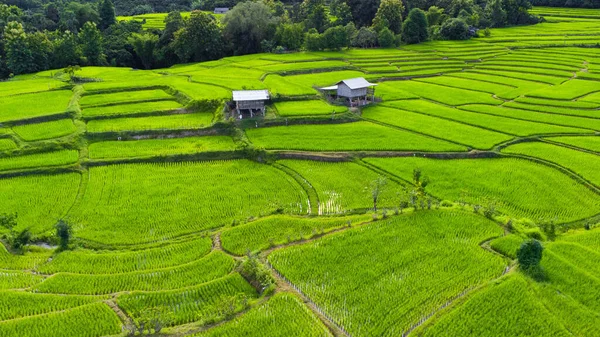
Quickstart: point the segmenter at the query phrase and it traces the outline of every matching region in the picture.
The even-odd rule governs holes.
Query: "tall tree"
[[[150,69],[154,61],[155,49],[159,39],[156,35],[149,33],[135,33],[130,36],[129,41],[133,47],[136,54],[142,63],[145,69]]]
[[[105,61],[105,56],[103,53],[103,40],[102,36],[95,23],[91,22],[86,22],[81,30],[79,34],[79,38],[82,49],[82,53],[86,60],[88,65],[102,65]]]
[[[194,11],[186,22],[184,27],[175,34],[175,39],[173,43],[174,50],[182,62],[200,62],[220,58],[223,54],[223,41],[220,28],[215,18],[211,15],[198,11]]]
[[[407,19],[403,24],[402,33],[402,38],[406,43],[411,44],[423,42],[428,39],[428,24],[426,16],[424,11],[417,8],[413,8],[409,13]]]
[[[448,15],[444,14],[444,9],[436,6],[431,6],[426,13],[427,18],[429,26],[434,26],[441,25],[446,18],[447,16]]]
[[[247,1],[238,4],[226,14],[223,20],[224,29],[223,33],[226,39],[231,44],[229,46],[235,55],[239,55],[253,53],[261,52],[261,42],[264,40],[271,40],[275,33],[277,20],[273,15],[269,6],[262,2],[255,2]]]
[[[507,22],[507,14],[503,7],[503,0],[490,0],[486,8],[486,13],[490,21],[491,27],[504,27]]]
[[[14,74],[21,74],[33,71],[34,68],[32,51],[30,50],[27,37],[22,24],[17,22],[11,21],[6,26],[4,29],[5,51],[6,55],[6,63],[9,70]]]
[[[102,0],[99,5],[99,27],[102,31],[106,29],[115,23],[116,23],[115,8],[112,0]]]
[[[277,29],[276,36],[277,44],[284,47],[289,50],[296,50],[300,49],[303,45],[305,36],[303,24],[283,24],[279,25]]]
[[[348,46],[347,42],[348,42],[347,32],[344,26],[338,26],[332,27],[327,29],[323,34],[324,48],[334,50],[339,50],[343,48]]]
[[[404,11],[404,7],[401,0],[381,0],[380,5],[373,21],[373,26],[380,26],[382,21],[387,22],[388,28],[395,34],[401,33],[402,25],[402,14]]]
[[[379,6],[380,0],[347,0],[347,4],[350,6],[354,20],[357,26],[367,26],[371,25],[376,13]]]
[[[307,17],[305,21],[305,25],[307,29],[315,28],[319,32],[323,32],[327,28],[329,21],[326,11],[325,6],[321,5],[318,5],[313,8],[311,12],[309,12]]]

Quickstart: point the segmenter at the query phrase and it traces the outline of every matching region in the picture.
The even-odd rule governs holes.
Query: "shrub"
[[[356,47],[365,48],[369,48],[374,47],[377,43],[377,33],[371,28],[366,27],[362,27],[356,34],[352,40],[352,46]]]
[[[391,30],[387,28],[384,28],[379,32],[378,37],[379,46],[383,48],[390,48],[395,47],[395,37]]]
[[[407,20],[403,24],[402,29],[402,33],[403,39],[406,43],[411,44],[423,42],[428,39],[428,26],[427,18],[424,11],[418,8],[414,8],[409,12]]]
[[[538,240],[532,239],[523,242],[517,252],[517,258],[520,266],[525,270],[530,270],[538,268],[543,255],[543,246]]]
[[[445,21],[442,25],[439,32],[441,37],[448,40],[465,40],[469,39],[469,28],[466,23],[466,22],[460,19],[455,18]]]

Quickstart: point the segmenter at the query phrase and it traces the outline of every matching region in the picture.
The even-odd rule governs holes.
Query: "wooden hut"
[[[218,8],[218,7],[214,9],[214,14],[226,14],[229,10],[229,8]]]
[[[349,105],[354,106],[366,105],[370,102],[373,102],[375,98],[374,95],[375,90],[374,87],[378,84],[371,83],[363,78],[355,78],[341,81],[332,86],[321,88],[321,91],[328,93],[335,96],[348,99]]]
[[[270,95],[268,90],[247,90],[243,91],[233,91],[233,102],[235,103],[237,114],[241,118],[243,110],[249,111],[250,117],[254,117],[255,112],[260,112],[264,117],[265,111],[265,103],[270,99]]]

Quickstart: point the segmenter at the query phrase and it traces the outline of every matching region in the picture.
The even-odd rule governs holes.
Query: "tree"
[[[529,271],[538,268],[543,256],[543,246],[538,240],[532,239],[526,241],[522,243],[517,252],[517,257],[519,264],[524,270]]]
[[[442,24],[444,20],[447,15],[444,14],[444,9],[435,6],[431,6],[426,13],[426,15],[428,22],[429,26],[436,26]]]
[[[154,59],[155,52],[155,48],[159,40],[158,36],[150,33],[133,33],[128,40],[133,47],[136,54],[139,58],[143,65],[145,69],[151,69]]]
[[[252,2],[248,1],[239,3],[223,17],[224,35],[227,41],[231,44],[230,48],[235,55],[240,55],[252,53],[256,53],[261,51],[261,42],[264,40],[271,40],[275,32],[275,28],[277,21],[270,9],[264,2]]]
[[[395,37],[391,30],[387,28],[384,28],[379,32],[378,37],[379,46],[383,48],[390,48],[395,47]]]
[[[403,23],[402,32],[402,38],[406,43],[411,44],[423,42],[428,39],[428,24],[425,12],[417,8],[415,8],[410,11],[406,21]]]
[[[12,236],[12,240],[9,240],[11,244],[12,248],[18,251],[22,251],[23,247],[30,243],[32,235],[29,229],[25,229],[14,236]]]
[[[329,22],[329,20],[326,11],[325,6],[321,5],[318,5],[309,13],[305,21],[305,25],[307,29],[315,28],[319,32],[323,32],[326,28]]]
[[[327,29],[323,35],[324,48],[332,50],[338,50],[342,48],[347,47],[347,40],[348,42],[347,33],[345,27],[338,26],[336,27],[332,27]]]
[[[393,34],[400,34],[402,29],[402,14],[404,11],[404,6],[400,0],[382,0],[380,4],[377,12],[373,21],[373,26],[386,26],[381,24],[381,22],[387,22],[387,27],[391,30]]]
[[[102,65],[105,61],[105,56],[103,53],[103,40],[102,36],[95,23],[91,22],[86,22],[83,27],[79,34],[79,38],[82,48],[82,53],[86,60],[88,65]]]
[[[324,44],[324,40],[322,34],[319,34],[315,29],[311,29],[306,35],[305,40],[305,49],[309,50],[310,51],[317,51],[322,50],[325,48]]]
[[[6,213],[4,214],[0,214],[0,226],[5,228],[9,230],[9,234],[4,236],[11,248],[20,252],[24,246],[30,242],[31,238],[31,234],[27,228],[17,233],[16,230],[18,217],[18,213]]]
[[[44,70],[49,69],[51,60],[51,56],[53,52],[53,45],[48,38],[47,34],[37,31],[27,34],[27,44],[31,52],[32,60],[32,66],[29,72],[35,72]]]
[[[3,227],[9,230],[9,231],[13,231],[16,226],[17,226],[18,214],[16,213],[3,213],[1,214],[0,215],[0,227]]]
[[[376,32],[371,28],[365,27],[361,27],[358,31],[354,37],[352,41],[352,46],[363,48],[369,48],[374,47],[377,43],[377,39],[378,37]]]
[[[77,2],[70,2],[65,11],[62,18],[69,18],[69,16],[64,14],[69,12],[74,15],[69,19],[73,20],[74,27],[69,27],[70,30],[75,31],[82,29],[85,24],[89,22],[96,24],[100,21],[99,15],[95,8],[89,3],[85,4],[81,4]]]
[[[373,206],[374,212],[377,212],[377,205],[379,198],[381,194],[384,190],[387,184],[387,178],[384,176],[378,176],[375,180],[371,182],[370,186],[370,190],[373,202]]]
[[[467,24],[462,20],[457,18],[452,19],[448,20],[442,24],[441,28],[439,33],[443,39],[452,40],[465,40],[469,39],[469,28]]]
[[[352,22],[352,13],[350,8],[347,4],[346,2],[342,2],[338,5],[337,12],[335,15],[336,17],[335,25],[342,25],[344,26]]]
[[[353,18],[357,26],[369,26],[372,22],[379,6],[380,0],[347,0],[347,3],[351,9]]]
[[[82,55],[80,47],[77,41],[77,37],[69,31],[66,31],[53,40],[54,45],[53,49],[54,51],[52,55],[52,68],[63,68],[70,65],[75,65],[80,63]]]
[[[55,3],[49,3],[45,8],[44,13],[45,11],[45,16],[47,19],[57,23],[60,21],[60,14],[58,8]]]
[[[165,24],[165,29],[163,30],[159,40],[159,46],[162,47],[166,46],[174,40],[175,33],[184,27],[184,21],[182,17],[180,12],[174,11],[176,12],[170,12],[164,20]]]
[[[491,0],[488,4],[486,8],[486,14],[490,22],[491,27],[502,27],[506,26],[507,22],[507,14],[503,7],[503,3],[502,0]]]
[[[55,226],[56,232],[56,234],[59,239],[60,244],[60,248],[63,250],[67,249],[71,239],[72,235],[72,226],[68,223],[62,220],[59,220]]]
[[[457,17],[460,13],[463,10],[470,14],[474,13],[475,4],[474,4],[473,0],[452,0],[452,2],[449,8],[448,12],[451,17]]]
[[[104,30],[116,23],[115,9],[112,0],[102,0],[99,5],[99,29]]]
[[[80,66],[76,65],[75,66],[69,65],[63,69],[63,72],[68,75],[71,80],[73,80],[74,77],[76,72],[81,70]]]
[[[275,38],[278,45],[282,46],[288,50],[299,50],[304,44],[305,34],[303,25],[298,23],[293,24],[282,24],[277,27]]]
[[[5,49],[6,57],[6,63],[9,70],[14,74],[21,74],[33,71],[34,68],[32,51],[29,47],[27,36],[21,23],[12,21],[5,26],[4,31]]]
[[[218,24],[215,18],[211,15],[198,11],[194,11],[186,22],[184,27],[175,34],[175,39],[173,43],[173,47],[177,55],[182,62],[198,62],[216,59],[222,56],[224,47],[222,40],[221,32]]]

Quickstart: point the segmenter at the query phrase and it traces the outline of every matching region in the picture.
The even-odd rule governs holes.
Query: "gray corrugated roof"
[[[247,90],[243,91],[233,91],[233,101],[251,101],[268,100],[269,98],[269,91],[267,90]]]
[[[349,79],[338,82],[338,84],[343,83],[345,84],[351,89],[367,88],[372,86],[376,86],[378,84],[374,84],[369,82],[365,79],[361,77],[357,78]]]
[[[328,91],[332,90],[336,90],[338,89],[338,85],[332,85],[334,86],[324,87],[320,89],[323,90]]]

